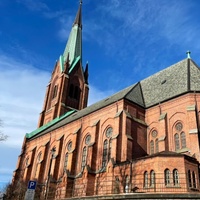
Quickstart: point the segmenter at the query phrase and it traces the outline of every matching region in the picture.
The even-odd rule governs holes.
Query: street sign
[[[24,200],[34,200],[35,190],[30,189],[32,190],[29,189],[26,191],[25,198]]]
[[[29,181],[28,185],[28,189],[33,190],[37,189],[36,188],[36,181]]]
[[[36,181],[32,181],[32,180],[28,182],[28,186],[27,190],[25,194],[25,199],[23,200],[34,200],[35,191],[37,182]]]

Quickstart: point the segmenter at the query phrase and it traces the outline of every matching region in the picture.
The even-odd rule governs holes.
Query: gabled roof
[[[61,118],[57,120],[50,126],[44,128],[40,127],[42,130],[36,130],[32,132],[33,134],[29,134],[30,138],[34,138],[39,136],[39,135],[48,133],[48,132],[63,126],[71,122],[89,114],[118,101],[122,99],[125,99],[138,105],[144,108],[144,109],[168,100],[183,94],[194,91],[196,92],[200,92],[200,70],[198,66],[190,59],[185,59],[153,75],[141,81],[136,84],[134,84],[115,94],[92,105],[74,113]]]
[[[190,59],[185,59],[181,61],[155,74],[145,79],[140,82],[143,95],[144,99],[144,103],[146,108],[150,107],[154,105],[165,101],[182,94],[192,91],[200,91],[200,74],[199,67]]]

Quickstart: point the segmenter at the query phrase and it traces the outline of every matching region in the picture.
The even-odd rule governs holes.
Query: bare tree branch
[[[8,136],[8,135],[3,134],[1,130],[0,131],[0,142],[3,141],[7,140]],[[0,127],[2,127],[2,120],[0,118]]]

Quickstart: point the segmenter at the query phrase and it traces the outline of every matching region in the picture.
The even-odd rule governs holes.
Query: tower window
[[[74,89],[74,85],[72,84],[71,83],[69,93],[69,97],[73,98]]]
[[[79,100],[80,96],[80,90],[79,86],[75,86],[72,84],[70,84],[69,95],[69,97],[74,99]]]
[[[55,98],[57,95],[58,86],[56,85],[55,85],[53,90],[53,94],[52,98]]]
[[[80,90],[78,86],[75,86],[74,97],[74,99],[78,100],[80,95]]]

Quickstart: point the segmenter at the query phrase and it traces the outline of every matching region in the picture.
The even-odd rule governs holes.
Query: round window
[[[67,146],[68,151],[71,151],[72,147],[72,141],[70,141]]]
[[[183,128],[183,126],[181,122],[178,122],[175,127],[177,131],[181,131]]]
[[[158,134],[156,130],[153,130],[152,133],[152,137],[157,137]]]
[[[88,144],[90,143],[91,139],[91,135],[87,135],[86,139],[85,140],[85,144],[89,145]]]

